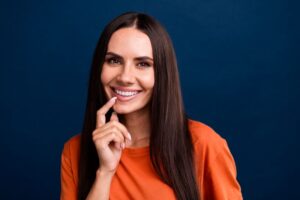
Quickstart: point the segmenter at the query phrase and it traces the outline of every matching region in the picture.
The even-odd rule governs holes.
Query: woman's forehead
[[[135,28],[131,27],[133,28],[124,28],[120,29],[113,33],[111,37],[109,42],[107,51],[115,53],[122,56],[137,57],[141,57],[146,56],[152,58],[153,58],[153,55],[151,42],[148,36],[144,33]]]

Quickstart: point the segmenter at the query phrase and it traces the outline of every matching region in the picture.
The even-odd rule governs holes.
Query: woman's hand
[[[109,110],[116,102],[116,97],[111,98],[106,104],[97,111],[97,119],[96,128],[93,132],[93,140],[98,154],[100,166],[99,171],[106,173],[113,173],[116,171],[121,155],[122,151],[125,147],[126,139],[131,140],[130,134],[125,126],[119,122],[117,115],[115,112],[112,115],[110,121],[106,123],[105,115]]]

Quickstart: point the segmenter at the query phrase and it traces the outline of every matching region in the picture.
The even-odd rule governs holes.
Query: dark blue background
[[[222,0],[176,1],[172,0],[150,1],[80,1],[36,0],[18,1],[0,0],[0,20],[1,24],[0,41],[1,54],[0,67],[0,114],[1,136],[0,145],[1,159],[0,172],[1,176],[0,199],[58,199],[60,190],[60,156],[63,144],[67,139],[81,130],[87,90],[88,73],[94,48],[104,25],[114,17],[125,11],[134,10],[149,13],[165,25],[173,40],[177,54],[186,109],[190,116],[211,126],[227,140],[236,161],[238,176],[245,199],[299,199],[299,139],[299,66],[300,39],[299,22],[299,3],[285,0]]]

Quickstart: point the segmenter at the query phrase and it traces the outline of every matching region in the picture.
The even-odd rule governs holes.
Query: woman
[[[125,13],[115,19],[107,25],[102,34],[95,51],[91,70],[86,111],[82,133],[72,138],[66,143],[62,154],[61,173],[61,200],[86,199],[178,199],[182,200],[211,199],[242,199],[240,187],[236,179],[235,163],[225,141],[211,129],[202,123],[190,120],[185,116],[180,88],[176,59],[170,38],[162,26],[151,17],[140,13]]]

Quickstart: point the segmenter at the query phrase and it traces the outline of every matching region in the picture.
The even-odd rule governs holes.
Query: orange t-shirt
[[[234,160],[227,145],[226,141],[222,138],[209,127],[199,122],[189,120],[189,129],[191,133],[193,142],[195,149],[195,160],[197,176],[201,198],[201,200],[242,200],[241,188],[236,178],[236,169]],[[123,150],[119,165],[111,183],[110,196],[110,200],[143,199],[147,199],[151,200],[160,199],[167,199],[169,200],[176,199],[173,190],[161,180],[155,172],[150,160],[149,147],[141,148],[126,148]],[[75,200],[77,195],[78,175],[78,164],[79,154],[80,136],[78,135],[70,139],[64,146],[61,159],[61,200]]]

